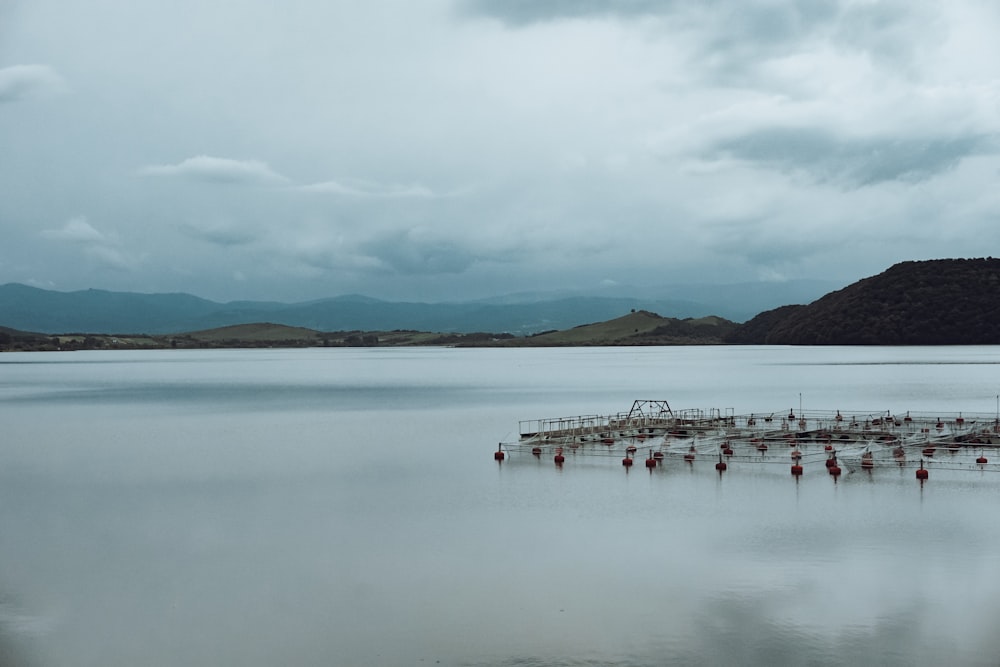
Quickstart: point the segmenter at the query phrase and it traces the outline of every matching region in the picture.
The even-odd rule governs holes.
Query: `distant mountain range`
[[[655,289],[620,287],[597,294],[549,293],[516,294],[474,301],[433,303],[390,302],[354,294],[298,303],[255,301],[214,302],[188,294],[149,294],[95,290],[59,292],[13,283],[0,286],[0,326],[18,330],[50,334],[59,333],[168,334],[197,331],[242,324],[266,322],[323,331],[388,331],[401,329],[453,333],[492,332],[528,335],[614,319],[632,311],[648,311],[675,318],[716,316],[737,322],[748,320],[761,312],[789,303],[809,303],[840,285],[824,281],[791,281],[787,282],[673,286]]]
[[[0,349],[40,350],[139,347],[355,346],[432,345],[483,346],[685,345],[727,344],[746,345],[1000,345],[1000,258],[906,261],[878,274],[816,298],[794,298],[787,289],[761,294],[758,286],[726,286],[702,294],[723,296],[714,301],[650,300],[620,296],[563,296],[546,300],[543,295],[519,295],[478,302],[432,304],[387,302],[360,296],[347,296],[304,303],[238,302],[220,304],[183,294],[136,294],[91,290],[69,293],[47,291],[16,284],[0,285]],[[744,323],[704,312],[731,314],[733,295],[740,295],[742,305],[779,301],[799,303],[765,309]]]

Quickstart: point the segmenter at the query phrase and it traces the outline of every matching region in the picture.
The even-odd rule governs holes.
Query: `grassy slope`
[[[319,341],[319,334],[315,330],[269,323],[254,323],[250,324],[235,325],[189,333],[184,335],[194,340],[205,342],[219,343],[224,341],[235,340],[255,342],[293,341]]]
[[[571,329],[542,334],[519,340],[514,344],[529,345],[587,345],[612,344],[636,335],[651,332],[664,323],[664,318],[645,311],[638,311],[625,316],[608,321],[579,326]]]
[[[312,329],[269,323],[243,324],[166,336],[118,336],[105,334],[46,336],[8,349],[39,349],[58,338],[65,349],[92,347],[108,349],[126,347],[230,347],[395,346],[439,345],[476,347],[481,346],[575,346],[688,344],[717,343],[721,333],[715,331],[733,323],[713,317],[685,320],[668,319],[646,311],[637,311],[616,319],[538,335],[526,338],[499,338],[492,334],[446,334],[405,330],[320,332]],[[10,331],[9,338],[21,333]]]

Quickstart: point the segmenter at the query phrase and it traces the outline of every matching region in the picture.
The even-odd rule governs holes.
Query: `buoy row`
[[[835,479],[842,474],[842,470],[838,464],[836,452],[830,446],[828,458],[825,463],[829,474]],[[728,465],[722,456],[731,457],[734,452],[727,441],[718,456],[718,461],[714,467],[720,474],[728,469]],[[792,464],[790,470],[792,476],[797,477],[803,475],[804,469],[801,464],[802,453],[796,449],[791,452]],[[650,469],[657,467],[664,459],[664,452],[649,450],[649,456],[645,461],[645,466]],[[861,468],[869,471],[874,468],[874,459],[871,452],[865,452],[861,458]],[[623,467],[629,468],[633,466],[635,447],[628,447],[622,462]],[[929,472],[921,458],[920,466],[915,472],[916,479],[923,481],[929,479]],[[562,447],[556,447],[554,461],[557,466],[561,466],[565,461]],[[504,462],[506,455],[500,442],[498,448],[494,453],[494,459],[498,462]],[[685,462],[693,463],[696,451],[693,445],[684,455]],[[974,460],[980,467],[988,464],[988,459],[982,454]],[[543,450],[539,447],[533,447],[531,451],[535,457],[539,457]]]
[[[838,465],[835,456],[826,460],[827,471],[835,479],[841,475],[842,471]],[[661,455],[657,458],[652,452],[644,463],[647,468],[655,468],[662,459],[662,454],[656,452]],[[920,468],[916,470],[916,479],[923,481],[929,478],[928,470],[923,467],[923,461],[921,461]],[[796,461],[791,467],[790,471],[792,476],[797,477],[803,475],[803,466]],[[562,448],[558,448],[553,460],[557,466],[561,466],[565,461]],[[720,453],[719,460],[715,465],[715,469],[721,473],[727,470],[728,466]],[[501,462],[505,459],[505,453],[499,448],[494,456],[496,461]],[[622,460],[622,465],[627,468],[632,466],[634,461],[629,455]],[[979,457],[976,463],[983,464],[988,463],[985,457]],[[863,462],[861,467],[866,467]]]

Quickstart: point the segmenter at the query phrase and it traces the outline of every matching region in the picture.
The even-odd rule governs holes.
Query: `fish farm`
[[[737,414],[731,409],[673,410],[666,400],[635,400],[629,411],[608,415],[588,415],[520,421],[518,441],[500,442],[493,458],[501,464],[509,456],[547,457],[560,467],[584,457],[601,457],[619,461],[627,470],[639,459],[651,472],[663,466],[709,464],[722,475],[732,463],[788,466],[790,474],[797,478],[807,471],[828,474],[836,478],[844,472],[869,471],[884,467],[911,468],[922,483],[933,469],[984,471],[1000,470],[985,454],[1000,447],[1000,413],[991,415],[963,413],[949,414],[801,410],[790,409],[772,413]]]

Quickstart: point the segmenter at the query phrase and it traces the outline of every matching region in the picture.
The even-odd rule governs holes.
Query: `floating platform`
[[[1000,415],[965,413],[895,413],[891,411],[785,410],[769,413],[736,414],[733,409],[673,410],[666,400],[636,400],[629,411],[603,415],[587,415],[520,421],[518,441],[499,443],[495,458],[502,462],[507,455],[553,456],[557,464],[564,463],[567,455],[618,458],[628,468],[636,456],[646,456],[646,466],[652,468],[677,460],[692,464],[699,460],[711,462],[721,472],[727,469],[726,462],[779,463],[791,466],[792,475],[800,475],[808,464],[818,463],[836,477],[845,468],[850,472],[888,466],[917,468],[917,479],[927,479],[927,468],[999,470],[985,455],[986,450],[1000,448]]]

